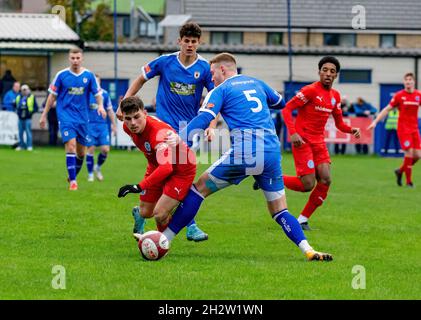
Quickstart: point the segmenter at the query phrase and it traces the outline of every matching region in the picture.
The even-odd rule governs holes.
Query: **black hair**
[[[340,64],[337,58],[336,58],[332,56],[325,56],[319,61],[318,65],[319,71],[321,70],[323,65],[327,63],[331,63],[335,65],[337,74],[340,70]]]
[[[195,37],[200,39],[202,31],[201,30],[200,26],[196,23],[192,22],[187,22],[189,23],[185,23],[181,28],[179,32],[180,39],[184,37],[184,36],[189,37]]]

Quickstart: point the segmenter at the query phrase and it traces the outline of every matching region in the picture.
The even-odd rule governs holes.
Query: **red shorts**
[[[311,143],[307,142],[299,147],[292,146],[292,150],[294,159],[297,176],[301,177],[305,175],[314,173],[316,168],[319,164],[326,163],[331,163],[329,153],[326,145],[324,142],[320,143]]]
[[[403,133],[398,130],[397,132],[400,143],[403,150],[416,149],[421,149],[421,142],[419,130],[411,133]]]
[[[187,175],[179,175],[175,174],[170,176],[159,184],[152,187],[148,189],[144,190],[140,196],[140,201],[154,203],[158,201],[162,194],[164,194],[175,200],[181,201],[185,198],[189,191],[194,181],[195,174]],[[144,176],[147,177],[148,173]]]

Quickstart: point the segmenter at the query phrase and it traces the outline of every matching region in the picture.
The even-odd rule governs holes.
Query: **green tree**
[[[78,33],[82,40],[107,41],[113,41],[113,20],[110,13],[110,9],[107,4],[101,3],[98,5],[95,11],[91,11],[93,0],[47,0],[50,7],[50,12],[53,7],[59,5],[65,7],[66,24],[70,26],[74,31]],[[83,21],[78,21],[77,16]]]
[[[102,3],[98,5],[92,17],[85,22],[82,27],[80,36],[85,40],[98,41],[113,41],[113,18],[112,20],[110,9],[108,5]]]

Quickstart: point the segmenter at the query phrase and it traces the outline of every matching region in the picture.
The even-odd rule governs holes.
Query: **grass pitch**
[[[36,148],[32,153],[0,147],[0,299],[247,299],[420,299],[421,292],[421,188],[410,189],[396,186],[393,169],[400,165],[402,159],[384,159],[368,156],[344,156],[332,158],[332,184],[327,201],[312,217],[311,226],[318,229],[306,234],[314,249],[330,252],[334,255],[334,261],[329,263],[307,262],[299,250],[286,238],[281,229],[269,216],[262,193],[252,190],[252,179],[248,178],[239,186],[233,186],[206,199],[197,218],[198,225],[209,234],[209,241],[198,243],[186,241],[184,230],[174,241],[168,256],[156,263],[142,260],[131,234],[132,226],[131,208],[138,203],[136,194],[119,200],[116,193],[121,185],[140,181],[145,169],[145,159],[139,152],[113,151],[102,170],[105,178],[103,182],[87,183],[86,166],[78,177],[79,189],[76,193],[67,191],[64,150],[60,148]],[[309,195],[287,191],[289,210],[297,217]],[[52,283],[57,274],[52,268],[57,265],[65,267],[65,289],[54,289]],[[294,172],[292,155],[283,155],[283,170],[290,175]],[[421,164],[414,166],[414,182],[421,187]],[[364,285],[364,277],[359,266],[365,269],[365,289],[354,289]],[[199,174],[209,165],[199,165]],[[147,225],[148,230],[155,226],[150,220]]]

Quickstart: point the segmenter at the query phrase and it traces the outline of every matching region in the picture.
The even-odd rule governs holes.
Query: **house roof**
[[[75,42],[79,40],[79,36],[56,15],[50,14],[29,14],[7,13],[0,13],[0,41],[29,41],[34,42],[38,41],[61,42]]]
[[[326,46],[320,47],[306,47],[296,46],[292,48],[294,55],[334,55],[347,56],[345,55],[360,56],[403,57],[421,57],[421,48],[367,48]],[[268,46],[246,45],[200,45],[200,52],[211,52],[213,53],[228,52],[235,54],[265,54],[288,55],[288,46]],[[129,43],[118,43],[118,49],[121,53],[123,51],[134,52],[174,52],[179,51],[179,46],[172,44],[158,44],[136,43],[133,42]],[[85,51],[113,51],[114,47],[113,43],[107,42],[85,42]]]
[[[366,17],[366,29],[403,30],[421,30],[421,20],[418,15],[421,10],[421,0],[408,0],[404,2],[393,0],[361,0],[357,2],[346,0],[291,0],[291,25],[295,28],[313,28],[352,29],[351,23],[353,19],[360,11],[353,12],[353,7],[357,5],[364,6]],[[167,12],[167,14],[192,14],[192,19],[204,27],[208,26],[245,27],[275,27],[282,28],[287,27],[287,0],[281,0],[211,0],[184,0],[184,7],[178,12]],[[170,9],[175,6],[166,6]]]

